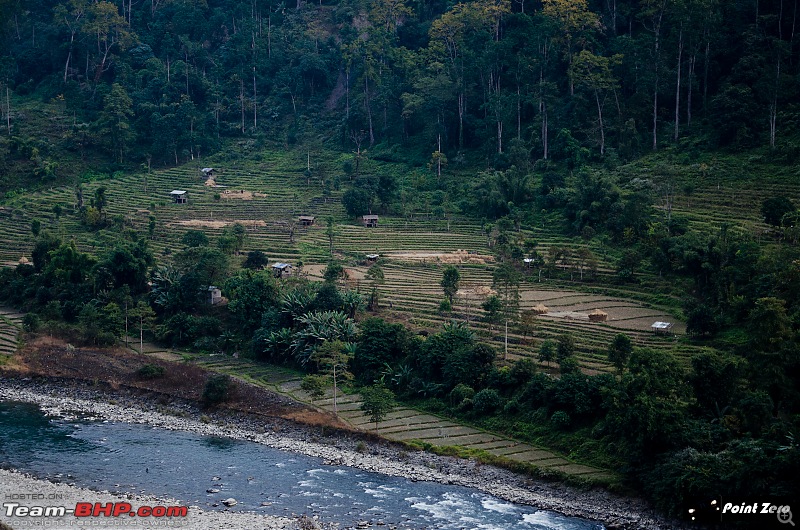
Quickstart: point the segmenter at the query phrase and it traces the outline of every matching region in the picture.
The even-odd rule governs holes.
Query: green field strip
[[[401,440],[413,438],[421,440],[447,440],[449,436],[477,432],[473,429],[453,424],[453,426],[429,427],[418,429],[410,429],[392,433],[392,438]]]
[[[503,455],[507,458],[518,461],[530,463],[539,467],[544,467],[546,468],[570,464],[567,459],[553,455],[548,458],[529,458],[525,452]]]
[[[502,456],[506,456],[510,455],[524,452],[533,449],[526,444],[520,443],[516,443],[516,444],[509,446],[496,449],[491,451],[494,455],[495,454]]]
[[[417,425],[437,423],[444,421],[440,418],[435,416],[416,413],[414,416],[406,416],[402,418],[386,419],[380,423],[386,428],[392,428],[396,427],[401,428],[407,428],[413,425]],[[405,409],[410,411],[412,409]]]
[[[465,443],[464,446],[471,449],[478,449],[490,451],[514,445],[518,443],[513,440],[505,438],[501,438],[495,435],[487,434],[485,435],[492,438],[488,441],[483,441],[475,443]]]
[[[477,444],[487,443],[491,444],[496,443],[496,437],[490,434],[482,432],[477,432],[475,433],[471,433],[460,435],[450,436],[448,439],[449,444],[469,448],[477,448]]]
[[[590,474],[596,473],[600,470],[579,464],[568,463],[564,465],[540,466],[541,467],[545,467],[550,470],[559,471],[564,473],[582,476],[586,476]],[[538,463],[534,463],[534,465],[539,465]]]
[[[336,401],[338,405],[354,403],[361,404],[361,397],[357,394],[343,394],[341,388],[337,394]],[[322,399],[317,400],[317,403],[322,406],[333,406],[334,400],[332,396],[332,392],[328,392],[330,397],[320,398]]]
[[[360,415],[364,413],[360,411],[361,402],[357,401],[344,402],[346,403],[338,402],[337,405],[337,411],[340,413],[345,413],[354,411],[358,411]],[[333,405],[332,403],[329,405],[321,405],[333,411]]]
[[[458,423],[447,421],[448,420],[437,419],[437,421],[423,421],[391,426],[387,426],[383,429],[385,433],[397,433],[407,431],[417,431],[429,429],[450,429],[458,426]]]

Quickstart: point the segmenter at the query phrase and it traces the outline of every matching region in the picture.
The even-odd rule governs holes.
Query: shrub
[[[143,379],[154,379],[164,376],[165,370],[162,366],[153,364],[146,364],[140,368],[137,372],[138,376]]]
[[[571,419],[568,413],[564,411],[557,411],[551,416],[550,421],[555,428],[561,430],[567,429],[570,425]]]
[[[444,299],[440,302],[439,307],[439,311],[443,313],[451,312],[452,310],[452,306],[450,300],[446,299]]]
[[[24,331],[29,332],[36,332],[39,328],[41,324],[41,321],[38,315],[34,313],[27,313],[23,318],[23,323],[22,321]]]
[[[229,376],[222,374],[217,374],[210,376],[205,385],[202,395],[202,401],[207,406],[211,406],[219,404],[225,401],[228,397],[228,395],[231,384]]]
[[[473,399],[473,410],[480,415],[490,415],[503,405],[503,400],[497,391],[493,389],[484,389],[477,393]]]
[[[450,402],[455,406],[460,405],[464,400],[473,398],[475,394],[475,390],[471,387],[462,383],[457,384],[449,394]]]

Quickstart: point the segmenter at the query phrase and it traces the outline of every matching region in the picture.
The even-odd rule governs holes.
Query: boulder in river
[[[228,507],[235,506],[237,503],[236,499],[232,498],[230,498],[223,500],[221,503]]]

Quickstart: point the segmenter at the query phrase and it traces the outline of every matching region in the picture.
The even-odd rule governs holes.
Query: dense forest
[[[714,0],[576,0],[448,2],[400,0],[286,3],[263,0],[44,1],[33,4],[15,0],[0,3],[4,50],[0,80],[17,94],[59,101],[74,118],[67,132],[75,150],[103,149],[119,163],[179,163],[213,151],[225,137],[266,135],[292,144],[309,121],[325,123],[325,135],[348,148],[403,145],[417,151],[420,163],[453,164],[476,152],[488,167],[504,169],[512,165],[515,141],[531,160],[556,160],[578,165],[584,160],[628,160],[646,151],[677,144],[688,149],[769,146],[790,160],[797,156],[798,74],[797,4],[786,0],[721,2]],[[47,174],[47,148],[14,144],[15,149],[39,149],[41,172]]]
[[[106,248],[88,253],[34,221],[32,262],[0,270],[0,298],[29,311],[25,326],[100,345],[114,344],[128,326],[167,345],[242,354],[327,377],[328,367],[346,364],[356,386],[383,385],[410,403],[567,451],[579,446],[578,457],[622,473],[621,489],[643,493],[665,512],[677,515],[695,500],[724,495],[797,495],[800,472],[800,264],[798,212],[790,194],[775,193],[754,206],[764,220],[758,235],[725,223],[700,229],[671,210],[677,193],[690,198],[695,188],[687,179],[640,180],[636,163],[663,151],[685,166],[710,156],[748,153],[789,168],[800,158],[800,54],[797,3],[786,0],[482,0],[459,3],[437,0],[281,2],[264,0],[42,0],[0,0],[2,123],[0,190],[10,199],[21,189],[73,186],[83,230],[113,233]],[[492,271],[497,292],[481,309],[485,320],[517,310],[514,293],[525,280],[519,266],[521,256],[536,256],[540,274],[555,282],[598,275],[598,255],[553,248],[539,256],[535,244],[514,234],[543,225],[584,242],[602,238],[609,252],[601,279],[618,284],[635,284],[639,270],[649,270],[668,294],[679,290],[689,338],[704,349],[684,366],[666,351],[635,347],[624,333],[606,347],[612,372],[589,376],[574,359],[575,341],[568,333],[537,345],[538,361],[506,362],[467,325],[454,322],[423,338],[407,325],[364,314],[376,306],[383,273],[380,263],[371,268],[366,295],[344,288],[341,264],[329,263],[323,282],[279,281],[263,270],[267,257],[256,249],[241,257],[247,235],[243,225],[230,225],[213,242],[200,230],[188,230],[168,260],[158,261],[150,246],[157,219],[151,217],[149,234],[127,230],[104,214],[108,201],[104,185],[84,197],[83,179],[93,172],[143,172],[198,160],[244,142],[254,150],[317,145],[348,155],[340,167],[343,205],[349,215],[401,212],[401,192],[480,223],[500,264]],[[429,179],[399,183],[395,174],[367,174],[367,159],[422,168]],[[203,307],[207,286],[220,285],[228,302],[223,315]],[[444,269],[442,312],[451,311],[459,271]],[[49,122],[36,114],[37,104],[59,111]],[[334,226],[328,227],[333,258]],[[699,176],[710,168],[698,162]]]

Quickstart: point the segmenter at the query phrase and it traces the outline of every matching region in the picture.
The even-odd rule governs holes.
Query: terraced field
[[[22,328],[22,319],[23,315],[12,309],[6,308],[0,308],[0,355],[10,355],[16,352],[18,345],[18,335]]]
[[[603,353],[614,334],[624,330],[637,344],[669,349],[686,359],[695,349],[671,338],[654,337],[648,329],[654,320],[675,321],[678,335],[684,330],[682,324],[662,308],[650,307],[627,298],[628,292],[619,288],[619,297],[584,293],[588,285],[575,277],[574,290],[539,280],[532,273],[522,288],[522,309],[543,302],[551,307],[551,315],[539,317],[533,337],[522,337],[511,327],[507,356],[505,352],[505,336],[482,321],[481,297],[460,296],[452,314],[440,314],[437,309],[443,295],[439,284],[444,264],[454,255],[465,257],[459,265],[464,291],[490,287],[493,263],[486,236],[477,222],[463,218],[432,219],[429,215],[409,212],[403,217],[381,216],[379,228],[367,229],[345,215],[341,202],[341,191],[333,190],[325,196],[321,181],[304,178],[305,154],[264,153],[260,162],[241,165],[208,161],[144,174],[131,175],[85,184],[83,194],[86,203],[100,185],[106,187],[107,217],[146,236],[151,216],[156,220],[151,245],[160,261],[183,245],[179,242],[188,229],[203,230],[212,240],[233,222],[241,222],[247,230],[244,252],[262,249],[272,261],[302,262],[309,271],[318,271],[330,258],[325,218],[335,219],[334,250],[361,278],[365,268],[357,266],[367,252],[384,255],[386,283],[380,288],[386,313],[419,329],[433,331],[452,318],[467,320],[485,340],[493,341],[507,358],[536,357],[540,341],[568,331],[576,335],[579,363],[590,372],[610,370]],[[11,199],[0,210],[0,262],[13,266],[23,257],[30,258],[32,239],[29,229],[32,219],[41,219],[43,228],[65,238],[74,238],[80,250],[98,252],[112,244],[114,235],[108,230],[87,231],[74,212],[75,189],[57,188]],[[555,245],[577,249],[588,245],[582,240],[565,238],[550,230],[531,229],[518,233],[519,238],[536,240],[540,254]],[[612,268],[598,242],[589,245],[600,260],[599,277],[606,277]],[[609,312],[609,321],[601,324],[588,323],[581,315],[596,308]],[[174,188],[188,191],[189,204],[174,204],[168,195]],[[219,167],[212,188],[199,170],[202,164]],[[293,226],[299,214],[314,215],[319,222],[309,227]],[[364,282],[356,278],[349,287],[364,289]],[[58,204],[64,213],[57,217],[52,209]],[[333,175],[331,163],[320,172]],[[643,272],[645,283],[653,279]]]
[[[502,436],[464,425],[406,407],[397,407],[376,425],[361,411],[361,400],[358,394],[338,394],[335,405],[330,389],[325,397],[314,401],[315,405],[329,411],[335,411],[339,417],[358,429],[375,432],[388,439],[398,441],[418,441],[437,446],[458,446],[470,449],[480,449],[494,455],[501,456],[538,467],[543,471],[557,471],[592,481],[607,481],[613,477],[608,471],[574,462],[558,454]],[[195,361],[202,366],[217,371],[239,376],[302,402],[311,403],[311,398],[300,389],[300,374],[284,369],[221,356],[198,356]]]

